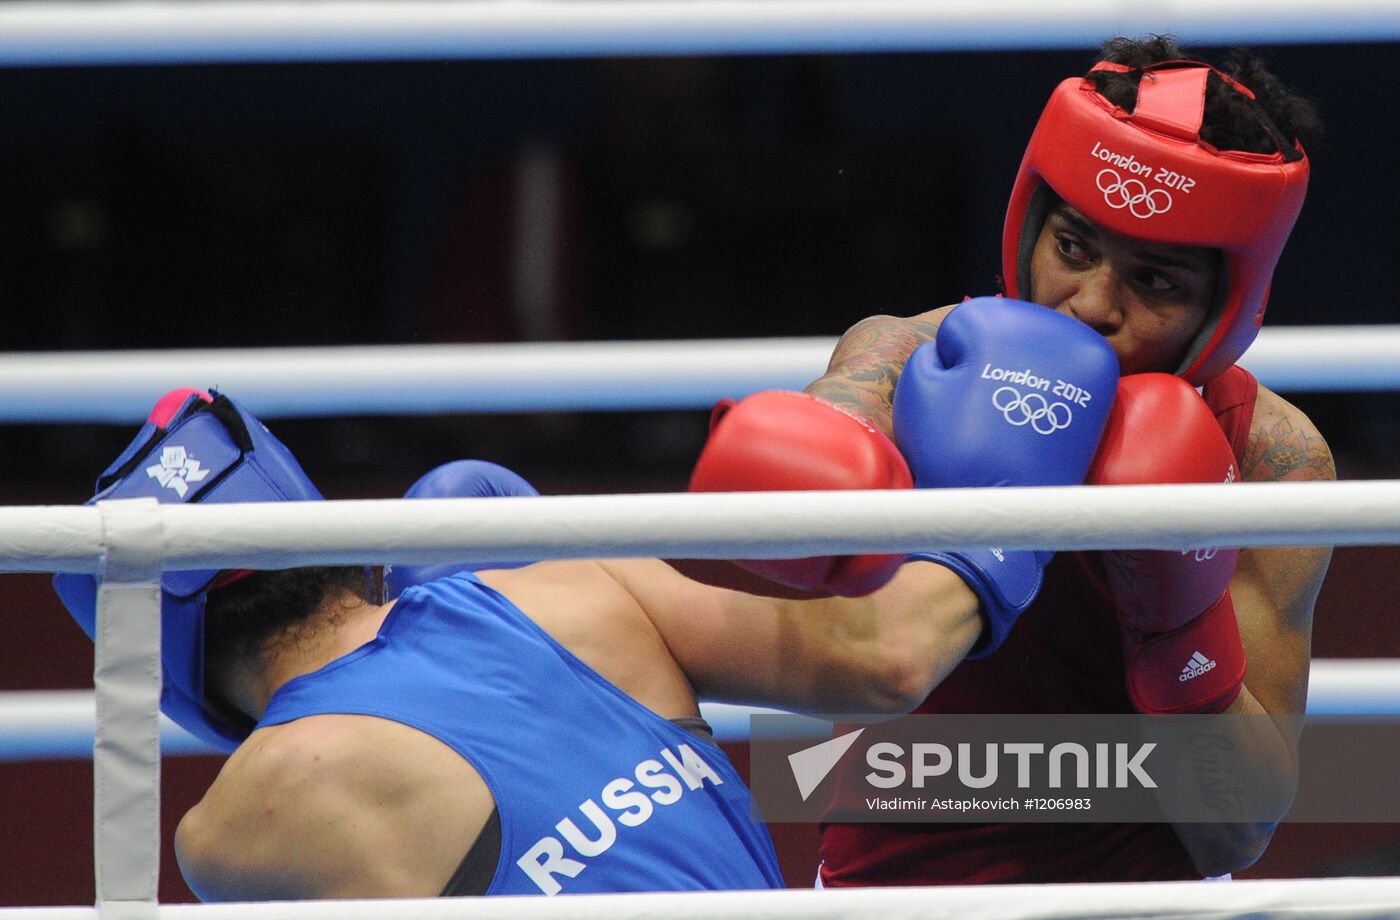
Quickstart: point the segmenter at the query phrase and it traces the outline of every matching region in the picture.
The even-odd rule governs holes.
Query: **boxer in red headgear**
[[[1262,322],[1272,273],[1304,201],[1309,164],[1297,139],[1284,139],[1248,87],[1202,62],[1170,60],[1136,70],[1116,61],[1100,61],[1087,77],[1064,80],[1054,92],[1027,147],[1013,190],[1003,236],[1003,267],[1007,296],[1034,299],[1032,263],[1049,216],[1063,205],[1100,230],[1143,243],[1212,251],[1214,282],[1205,316],[1173,369],[1194,385],[1201,385],[1234,364],[1253,341]],[[1212,144],[1202,119],[1209,89],[1251,117],[1275,149],[1263,152],[1223,150]],[[1137,83],[1135,103],[1127,110],[1100,93],[1111,74]]]
[[[1327,444],[1306,416],[1234,364],[1258,332],[1274,269],[1303,202],[1309,170],[1303,145],[1318,129],[1316,115],[1254,59],[1240,54],[1219,69],[1184,56],[1171,39],[1113,40],[1090,71],[1055,88],[1025,153],[1011,196],[1004,232],[1004,294],[1082,321],[1111,344],[1123,378],[1086,481],[1096,484],[1335,479]],[[930,713],[1302,713],[1307,682],[1312,610],[1330,556],[1327,549],[1203,549],[1198,552],[1059,553],[1044,570],[1035,595],[990,654],[962,662],[918,709]],[[1225,874],[1252,864],[1266,847],[1276,824],[830,824],[823,831],[821,883],[828,886],[1188,879]],[[987,309],[984,298],[906,318],[872,317],[854,326],[840,341],[826,375],[806,389],[894,438],[906,458],[925,455],[927,446],[908,439],[906,391],[922,386],[904,366],[920,345],[976,330],[977,348],[1004,352],[1026,333],[1001,322],[967,323],[960,311]],[[1267,728],[1241,747],[1239,765],[1280,789],[1270,813],[1282,817],[1296,780],[1293,727]],[[919,411],[952,418],[975,393],[946,390],[919,399]],[[1071,392],[1038,408],[1051,430],[1060,404],[1078,411]],[[960,438],[944,433],[936,449],[955,455]],[[1057,338],[1031,343],[1047,354],[1062,351]],[[1006,482],[1029,481],[1013,469],[1002,473]]]

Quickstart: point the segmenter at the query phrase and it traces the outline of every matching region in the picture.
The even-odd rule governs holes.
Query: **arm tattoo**
[[[836,404],[869,421],[886,434],[892,434],[891,414],[893,393],[904,364],[917,346],[934,339],[938,325],[927,321],[878,316],[861,321],[843,335],[834,352],[825,375],[807,387],[806,391]]]
[[[1331,480],[1336,478],[1333,460],[1327,445],[1320,435],[1294,425],[1285,417],[1279,419],[1272,427],[1253,433],[1246,454],[1246,468],[1242,471],[1246,481],[1290,481]]]

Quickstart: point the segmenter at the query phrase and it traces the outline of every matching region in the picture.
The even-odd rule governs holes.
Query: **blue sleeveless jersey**
[[[467,572],[404,591],[374,640],[318,671],[289,681],[272,698],[259,727],[317,714],[360,714],[386,718],[418,729],[450,745],[480,773],[494,797],[501,821],[501,854],[487,894],[516,894],[772,888],[784,885],[767,829],[750,819],[748,791],[724,752],[638,704],[562,647],[512,603]]]

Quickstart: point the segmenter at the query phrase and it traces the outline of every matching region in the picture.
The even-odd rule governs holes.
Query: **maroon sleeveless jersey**
[[[1169,824],[1085,823],[948,823],[829,824],[822,826],[821,881],[827,886],[1035,883],[1197,879],[1201,878]],[[999,650],[987,658],[963,661],[916,710],[920,713],[1131,713],[1133,709],[1126,691],[1118,631],[1098,552],[1062,552],[1049,563],[1038,599],[1020,618]],[[1243,368],[1232,367],[1206,385],[1203,395],[1229,440],[1238,464],[1246,448],[1258,384]]]

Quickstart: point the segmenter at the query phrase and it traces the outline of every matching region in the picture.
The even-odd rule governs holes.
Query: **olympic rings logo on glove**
[[[1071,409],[1064,401],[1051,403],[1039,392],[1022,393],[1013,386],[1002,386],[992,393],[992,405],[1000,411],[1009,424],[1019,427],[1029,424],[1038,434],[1047,435],[1069,427],[1073,418]]]
[[[1096,175],[1096,185],[1103,194],[1107,204],[1114,209],[1127,208],[1133,216],[1144,219],[1169,211],[1173,203],[1170,193],[1163,189],[1155,189],[1148,191],[1146,185],[1139,179],[1123,179],[1115,169],[1105,168]]]
[[[1194,555],[1194,561],[1199,562],[1205,562],[1214,558],[1219,552],[1219,548],[1200,548],[1193,550],[1184,550],[1180,552],[1184,556],[1190,554]]]

